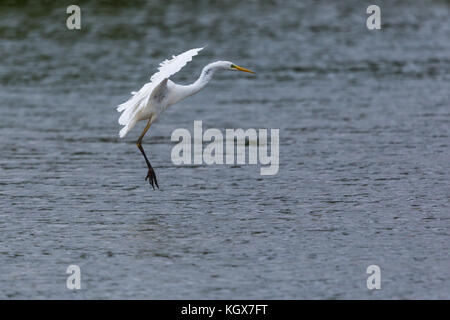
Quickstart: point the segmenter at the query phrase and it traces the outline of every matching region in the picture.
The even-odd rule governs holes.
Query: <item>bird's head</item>
[[[250,70],[239,66],[229,61],[219,61],[220,66],[222,69],[236,71],[241,71],[250,73],[254,74],[256,73]]]

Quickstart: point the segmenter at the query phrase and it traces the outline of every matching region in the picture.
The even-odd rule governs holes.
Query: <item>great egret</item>
[[[118,106],[117,111],[122,113],[118,121],[123,127],[119,133],[120,138],[125,137],[128,132],[133,128],[138,121],[144,120],[148,120],[147,124],[137,141],[137,146],[143,155],[148,167],[148,173],[145,180],[149,179],[149,183],[155,188],[155,185],[159,188],[155,173],[142,147],[142,140],[152,123],[156,120],[160,113],[172,105],[198,92],[205,87],[207,83],[211,80],[215,72],[220,69],[249,72],[254,74],[254,72],[228,61],[217,61],[209,64],[204,67],[199,78],[193,83],[189,85],[180,85],[169,80],[169,77],[181,70],[187,63],[191,61],[193,56],[197,55],[203,48],[195,48],[175,56],[170,60],[166,60],[161,63],[156,73],[151,76],[150,81],[143,86],[138,92],[131,92],[132,96],[129,100]]]

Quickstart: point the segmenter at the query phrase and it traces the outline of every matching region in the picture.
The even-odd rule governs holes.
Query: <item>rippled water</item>
[[[219,5],[213,2],[153,1],[126,7],[115,1],[92,2],[78,1],[82,11],[82,30],[67,31],[65,7],[47,3],[5,1],[0,7],[0,273],[0,298],[350,298],[450,298],[449,214],[450,52],[450,1],[437,1],[381,3],[377,1],[264,1],[232,1]],[[191,48],[208,44],[207,48],[172,80],[182,83],[193,82],[204,65],[215,60],[229,60],[258,72],[255,77],[233,72],[220,72],[204,91],[165,111],[143,142],[157,173],[161,191],[153,191],[145,180],[146,166],[135,144],[143,123],[123,140],[119,139],[116,107],[145,82],[161,60]],[[179,127],[193,131],[193,120],[202,120],[205,128],[280,128],[280,170],[276,176],[260,176],[258,166],[174,166],[171,161],[171,132]],[[369,31],[365,25],[367,5],[379,3],[382,11],[382,31]],[[72,263],[81,266],[82,291],[66,290],[66,267]],[[373,263],[381,267],[382,290],[368,291],[366,268]]]

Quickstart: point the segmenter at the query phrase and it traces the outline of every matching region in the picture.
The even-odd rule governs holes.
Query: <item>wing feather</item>
[[[146,83],[138,92],[133,91],[130,99],[124,103],[120,104],[117,108],[117,112],[123,112],[119,118],[119,124],[124,125],[130,128],[122,132],[120,136],[124,136],[133,127],[136,122],[135,116],[146,107],[154,89],[165,79],[167,79],[174,74],[181,70],[188,62],[192,61],[192,57],[197,55],[203,48],[194,48],[178,55],[179,56],[173,56],[171,60],[167,60],[161,62],[157,72],[150,77],[150,82]]]
[[[177,56],[173,56],[172,60],[166,60],[160,63],[160,67],[159,67],[157,72],[151,76],[150,80],[151,82],[165,79],[176,73],[182,69],[188,62],[192,61],[192,57],[197,55],[203,48],[196,48],[187,51]]]

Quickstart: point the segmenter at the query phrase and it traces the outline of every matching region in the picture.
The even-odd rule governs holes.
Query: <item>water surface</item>
[[[217,298],[344,299],[450,298],[449,214],[450,52],[449,1],[397,2],[361,1],[266,1],[232,1],[219,5],[214,2],[152,1],[126,6],[114,1],[94,2],[78,1],[82,11],[82,30],[70,32],[65,26],[66,8],[46,2],[17,4],[13,0],[0,5],[0,298],[94,298],[213,299]],[[172,80],[186,84],[194,81],[205,64],[215,60],[229,60],[258,72],[256,76],[230,72],[219,73],[203,92],[167,110],[152,127],[143,144],[157,173],[161,191],[153,191],[145,180],[146,166],[134,143],[143,127],[142,122],[124,139],[119,139],[116,105],[128,99],[130,91],[138,89],[155,70],[160,61],[191,48],[207,45],[206,49]],[[202,120],[204,128],[280,128],[280,170],[276,176],[260,176],[258,166],[174,166],[171,161],[171,132],[179,127],[193,131],[193,120]],[[365,25],[367,5],[376,3],[382,7],[382,31],[369,31]],[[66,290],[66,267],[72,263],[82,267],[82,291]],[[366,267],[374,263],[382,267],[382,290],[368,291]]]

